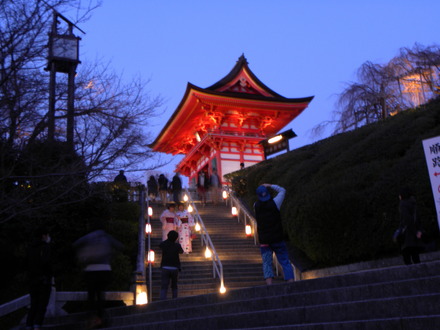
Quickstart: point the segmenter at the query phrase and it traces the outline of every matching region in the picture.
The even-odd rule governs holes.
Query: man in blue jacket
[[[262,184],[256,190],[258,201],[254,203],[254,207],[256,218],[258,235],[263,264],[263,271],[266,284],[271,285],[274,277],[273,268],[273,253],[275,253],[277,258],[283,269],[284,279],[291,283],[294,279],[293,269],[290,262],[287,247],[284,241],[284,234],[280,212],[280,208],[285,196],[285,189],[275,184]],[[269,187],[278,193],[273,199],[268,189]]]

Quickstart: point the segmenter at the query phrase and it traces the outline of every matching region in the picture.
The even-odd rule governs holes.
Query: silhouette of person
[[[127,179],[124,173],[125,173],[124,170],[120,170],[118,175],[114,178],[114,182],[116,183],[125,184],[127,183]]]
[[[403,236],[403,241],[401,246],[401,250],[404,262],[407,265],[420,263],[420,253],[423,249],[422,235],[422,231],[420,219],[417,217],[416,206],[416,201],[410,188],[406,187],[401,189],[399,196],[400,201],[399,205],[400,221],[400,228],[404,231]]]
[[[210,177],[209,187],[210,187],[211,198],[214,204],[216,204],[219,202],[221,195],[220,197],[221,191],[221,182],[216,169],[213,169],[212,173]]]
[[[39,329],[42,327],[46,312],[47,307],[49,300],[51,291],[53,274],[52,269],[51,250],[50,243],[51,239],[47,227],[42,227],[36,230],[36,239],[28,246],[26,259],[28,280],[30,293],[30,307],[26,321],[26,327],[32,329]]]
[[[114,178],[115,188],[115,194],[114,196],[117,201],[124,202],[128,200],[128,188],[129,188],[127,179],[124,173],[124,170],[120,170],[118,175]]]
[[[152,200],[154,202],[158,194],[158,185],[155,177],[152,175],[147,182],[147,184],[149,196]]]
[[[163,205],[165,206],[168,202],[168,198],[167,193],[168,195],[168,180],[165,176],[164,174],[160,174],[158,179],[159,191],[159,195]]]
[[[203,205],[207,204],[206,203],[206,197],[208,186],[208,179],[204,171],[200,171],[198,177],[197,188],[199,196]]]
[[[178,173],[176,173],[173,177],[172,181],[171,182],[171,190],[173,195],[173,199],[175,203],[179,203],[181,199],[180,197],[182,189],[182,183]]]
[[[263,184],[258,187],[256,191],[258,199],[254,204],[254,208],[256,216],[258,235],[263,264],[263,271],[266,284],[271,285],[274,277],[273,270],[273,253],[275,253],[277,258],[283,269],[284,279],[289,282],[292,282],[294,278],[293,269],[289,259],[287,247],[284,241],[284,233],[281,219],[280,208],[285,196],[285,189],[275,184]],[[269,187],[278,193],[273,199],[268,189]]]
[[[105,302],[104,292],[111,280],[111,259],[115,250],[122,250],[123,245],[103,230],[105,226],[103,220],[97,219],[94,223],[94,230],[88,234],[78,239],[73,245],[76,250],[79,263],[83,266],[84,275],[88,293],[88,298],[89,308],[92,313],[92,322],[96,325],[101,325],[103,321],[104,302]]]
[[[159,246],[162,250],[161,273],[161,284],[160,299],[165,300],[167,296],[168,287],[171,281],[172,297],[173,299],[177,298],[178,294],[178,289],[177,285],[178,279],[178,273],[181,267],[180,262],[179,254],[183,254],[183,250],[180,244],[176,242],[178,238],[178,233],[173,230],[167,234],[167,239],[161,242]]]

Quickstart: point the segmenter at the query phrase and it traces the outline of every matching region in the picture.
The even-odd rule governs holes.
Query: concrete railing
[[[57,292],[54,288],[51,293],[51,297],[47,309],[46,316],[57,316],[65,314],[62,308],[66,302],[75,301],[87,301],[87,292]],[[30,295],[28,294],[21,297],[1,305],[0,306],[0,318],[30,305]],[[123,301],[128,306],[134,305],[135,300],[134,292],[117,292],[109,291],[104,294],[106,301]]]

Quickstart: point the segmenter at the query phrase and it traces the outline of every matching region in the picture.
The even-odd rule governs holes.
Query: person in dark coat
[[[165,206],[168,202],[168,195],[167,197],[168,191],[168,185],[169,181],[168,180],[165,176],[164,174],[160,174],[158,180],[159,195],[163,205]]]
[[[400,201],[399,205],[400,221],[399,227],[404,234],[403,242],[401,246],[401,250],[404,262],[406,265],[420,263],[420,253],[423,249],[421,222],[417,215],[415,198],[410,188],[403,188],[400,192],[399,197]]]
[[[96,219],[93,224],[93,231],[80,238],[72,244],[76,251],[79,263],[83,266],[84,276],[87,287],[88,295],[88,302],[90,311],[94,314],[92,318],[96,325],[102,324],[103,320],[104,304],[105,300],[104,296],[104,292],[111,280],[111,261],[115,250],[123,250],[123,244],[104,231],[105,223],[100,219]]]
[[[124,170],[120,170],[118,175],[114,178],[114,186],[115,184],[114,197],[115,201],[121,202],[125,202],[128,201],[128,194],[129,184],[126,177],[124,173],[125,173]]]
[[[161,242],[159,246],[162,250],[161,273],[161,284],[160,299],[165,300],[167,296],[168,287],[171,281],[172,297],[173,299],[177,298],[178,292],[177,281],[178,283],[178,273],[181,267],[179,255],[184,252],[180,244],[176,242],[178,238],[178,233],[173,230],[168,233],[166,240]]]
[[[170,185],[173,196],[173,201],[176,203],[180,203],[181,199],[182,183],[178,173],[176,173],[173,177]]]
[[[257,229],[260,246],[260,251],[262,256],[264,277],[266,284],[271,285],[274,277],[273,270],[273,253],[275,253],[278,261],[283,269],[284,279],[291,283],[294,279],[293,269],[290,261],[286,244],[284,240],[284,234],[280,212],[280,208],[285,196],[285,189],[275,184],[263,184],[258,187],[256,191],[258,199],[254,206],[257,224]],[[269,187],[278,193],[273,199],[268,189]]]
[[[206,203],[206,198],[207,192],[209,188],[209,179],[207,175],[204,171],[200,171],[198,177],[197,185],[197,189],[199,196],[200,199],[203,205],[207,204]]]
[[[52,269],[51,251],[50,242],[51,239],[47,228],[41,226],[36,233],[36,239],[30,245],[27,250],[27,255],[26,259],[28,280],[30,289],[30,307],[26,321],[26,327],[30,329],[41,329],[45,317],[46,311],[50,296],[51,291],[53,274]]]
[[[158,185],[156,179],[152,174],[147,182],[148,192],[148,194],[152,201],[156,201],[155,200],[158,194]]]

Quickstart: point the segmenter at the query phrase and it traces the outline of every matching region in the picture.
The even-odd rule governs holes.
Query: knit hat
[[[269,200],[271,197],[271,196],[266,186],[265,186],[262,185],[257,188],[256,193],[260,201],[264,202],[265,201]]]

